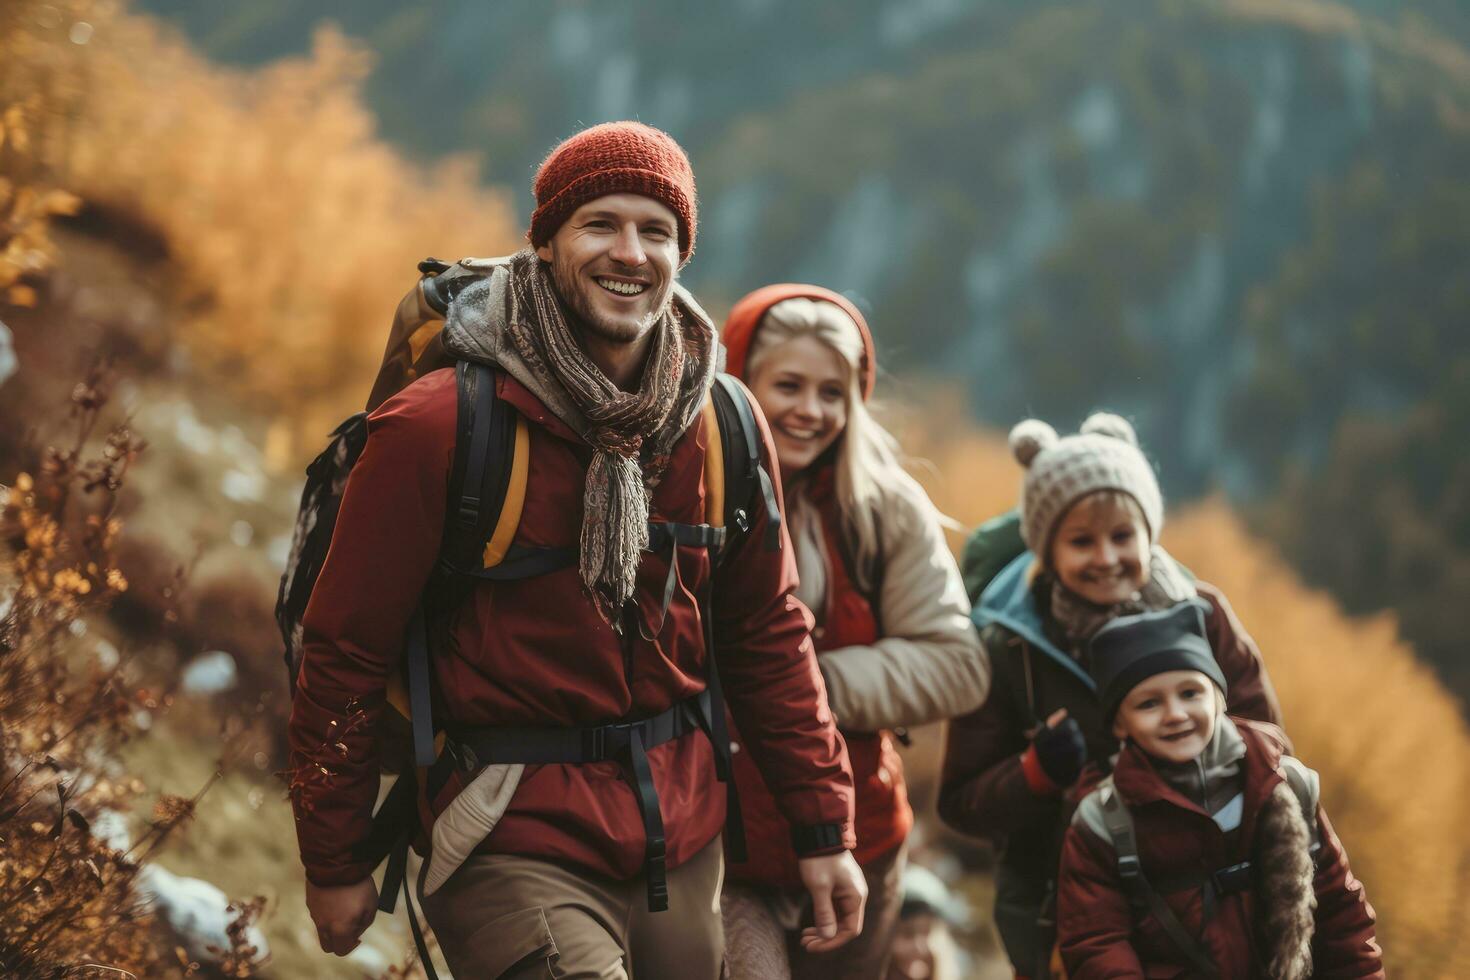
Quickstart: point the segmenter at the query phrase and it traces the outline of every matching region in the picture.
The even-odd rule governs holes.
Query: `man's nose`
[[[1184,709],[1183,702],[1176,698],[1168,698],[1165,702],[1165,719],[1171,721],[1187,719],[1187,715]]]
[[[642,246],[636,223],[627,223],[620,230],[608,256],[626,267],[638,267],[646,263],[647,257]]]

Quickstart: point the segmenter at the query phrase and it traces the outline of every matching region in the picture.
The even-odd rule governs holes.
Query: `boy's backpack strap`
[[[767,519],[765,547],[769,550],[779,550],[781,517],[772,480],[760,457],[761,437],[749,397],[737,380],[722,372],[715,376],[711,394],[720,434],[724,477],[723,493],[725,524],[735,526],[742,534],[751,527],[750,507],[757,504],[764,507]]]
[[[1190,934],[1167,903],[1142,873],[1132,815],[1118,794],[1110,776],[1094,790],[1104,826],[1115,850],[1120,878],[1136,913],[1150,913],[1177,949],[1204,980],[1218,980],[1220,974],[1216,964],[1198,940]]]
[[[1291,790],[1297,799],[1309,832],[1310,844],[1310,853],[1315,864],[1321,845],[1317,816],[1319,797],[1320,781],[1317,773],[1292,756],[1282,756],[1281,767]]]

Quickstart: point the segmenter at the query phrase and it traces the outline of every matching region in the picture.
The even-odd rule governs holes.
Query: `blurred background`
[[[1095,407],[1133,418],[1173,508],[1164,544],[1227,593],[1263,648],[1300,755],[1323,773],[1324,801],[1375,904],[1391,972],[1416,978],[1469,976],[1470,742],[1467,725],[1470,564],[1470,8],[1455,0],[1117,0],[1111,3],[894,0],[487,4],[448,0],[200,4],[177,0],[9,0],[0,7],[0,467],[7,549],[0,553],[0,825],[0,960],[22,976],[94,962],[145,975],[410,976],[405,925],[383,917],[353,961],[314,953],[282,781],[286,687],[271,610],[305,464],[367,395],[394,308],[424,256],[500,255],[522,244],[535,165],[557,141],[589,123],[634,117],[669,131],[690,151],[701,195],[699,247],[683,278],[717,319],[746,291],[772,281],[812,281],[846,292],[870,316],[884,369],[878,396],[935,502],[968,527],[1013,505],[1020,476],[1002,441],[1011,423],[1036,414],[1069,432]],[[995,975],[985,847],[944,833],[931,816],[940,731],[923,730],[909,750],[923,861],[972,906],[961,937],[972,976]]]

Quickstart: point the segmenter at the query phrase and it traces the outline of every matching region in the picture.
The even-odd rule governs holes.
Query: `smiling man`
[[[718,977],[723,949],[719,905],[726,801],[701,713],[715,647],[726,700],[793,832],[816,921],[805,941],[815,951],[840,946],[861,929],[866,885],[852,857],[852,780],[808,637],[809,615],[793,597],[795,562],[783,527],[778,550],[765,546],[772,517],[757,507],[746,532],[726,542],[718,565],[702,545],[652,546],[652,531],[677,541],[666,525],[697,532],[705,517],[706,400],[715,374],[718,342],[707,316],[676,281],[695,244],[696,198],[690,162],[670,136],[640,123],[612,123],[582,131],[552,151],[537,175],[529,249],[493,263],[487,276],[458,294],[441,337],[448,355],[497,367],[496,397],[525,423],[529,443],[525,503],[512,546],[568,553],[568,561],[530,579],[478,580],[467,598],[447,612],[432,660],[435,720],[448,730],[455,771],[420,807],[432,847],[418,891],[454,975],[522,977]],[[427,372],[372,413],[368,441],[347,485],[330,550],[306,611],[304,653],[291,722],[292,767],[333,774],[292,791],[310,907],[324,950],[346,955],[375,914],[376,890],[358,848],[368,836],[379,771],[371,739],[389,680],[402,664],[402,637],[441,551],[456,434],[457,378],[449,368]],[[759,419],[761,461],[774,473],[769,431]],[[626,748],[601,754],[594,747],[618,737]]]

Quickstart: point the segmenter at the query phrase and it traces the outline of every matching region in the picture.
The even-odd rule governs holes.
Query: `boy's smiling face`
[[[1212,681],[1203,672],[1192,670],[1175,670],[1152,675],[1138,684],[1124,697],[1115,715],[1112,732],[1120,739],[1130,738],[1151,756],[1173,763],[1189,762],[1200,755],[1212,739],[1219,707],[1217,691]]]

